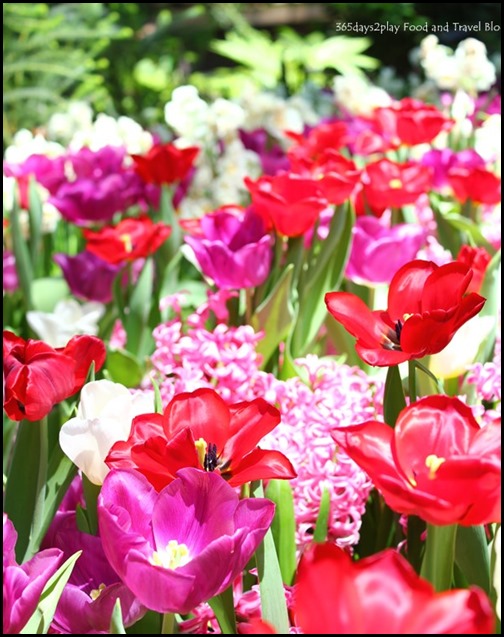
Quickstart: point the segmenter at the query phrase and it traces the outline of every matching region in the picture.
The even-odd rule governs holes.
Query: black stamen
[[[213,472],[218,465],[217,448],[216,444],[210,443],[206,452],[203,465],[205,470],[209,472]]]
[[[403,326],[400,320],[397,320],[396,324],[395,325],[395,331],[397,338],[398,343],[400,343],[400,338]]]

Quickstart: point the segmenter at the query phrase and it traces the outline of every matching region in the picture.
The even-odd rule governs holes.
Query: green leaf
[[[37,275],[39,270],[38,265],[40,260],[42,249],[42,221],[43,217],[42,202],[34,179],[30,179],[29,186],[29,209],[30,235],[30,244],[31,260],[34,273]]]
[[[129,305],[129,312],[126,314],[124,327],[127,334],[127,347],[128,351],[141,357],[147,353],[149,348],[150,330],[147,329],[147,320],[149,315],[153,293],[153,285],[154,265],[152,259],[147,259],[140,275],[133,289]]]
[[[295,539],[296,527],[293,496],[291,486],[287,480],[278,480],[274,479],[269,481],[266,491],[266,497],[274,502],[276,506],[274,519],[271,526],[272,533],[276,548],[283,581],[285,585],[292,585],[296,568],[296,546]]]
[[[127,634],[123,624],[120,598],[117,598],[114,607],[111,618],[111,622],[110,627],[109,634]]]
[[[281,572],[271,529],[269,529],[255,554],[260,587],[262,618],[273,625],[279,634],[289,634],[289,621]],[[262,483],[259,482],[253,486],[253,497],[264,497]]]
[[[384,391],[384,404],[383,408],[384,416],[384,420],[389,426],[394,427],[399,414],[406,406],[404,391],[398,365],[388,367]]]
[[[19,280],[20,287],[24,298],[25,304],[27,309],[31,309],[32,305],[31,296],[31,286],[33,279],[33,270],[28,248],[26,241],[22,234],[20,219],[20,210],[16,203],[12,210],[10,218],[13,252],[15,256],[16,268]]]
[[[495,249],[484,236],[477,224],[473,221],[459,214],[452,212],[453,213],[444,214],[444,220],[452,227],[469,235],[475,244],[483,247],[489,251],[492,256],[495,252]]]
[[[59,301],[66,299],[70,296],[70,291],[65,280],[61,278],[51,277],[36,278],[32,283],[32,289],[31,289],[33,308],[38,311],[47,312],[53,312],[55,307]]]
[[[427,529],[426,546],[421,569],[421,576],[432,584],[437,592],[447,591],[451,588],[453,576],[453,569],[455,554],[455,547],[458,525],[439,526],[428,524]]]
[[[110,379],[114,382],[119,383],[127,387],[137,387],[140,383],[143,377],[144,373],[141,365],[137,359],[132,353],[125,350],[110,350],[107,355],[106,364],[106,370],[108,371]]]
[[[325,294],[338,288],[342,280],[346,263],[350,252],[354,214],[349,206],[336,208],[331,223],[328,237],[321,243],[320,250],[313,263],[308,265],[308,270],[302,273],[298,287],[299,297],[299,309],[292,337],[292,348],[291,353],[294,358],[305,355],[310,349],[327,315],[327,310],[324,300]]]
[[[455,549],[455,562],[458,566],[466,579],[468,584],[478,586],[488,594],[490,593],[490,559],[486,535],[483,525],[466,527],[462,526],[458,527]]]
[[[290,299],[290,290],[292,277],[295,265],[291,264],[284,269],[274,288],[268,296],[258,308],[251,319],[251,324],[255,331],[264,330],[264,337],[258,344],[256,349],[263,357],[263,362],[262,369],[266,365],[271,356],[278,346],[280,342],[286,338],[293,321],[293,311]]]
[[[326,541],[329,527],[330,509],[330,493],[327,487],[324,486],[322,493],[321,501],[319,511],[316,522],[313,539],[317,543],[322,543]]]
[[[163,414],[164,409],[163,408],[163,404],[161,395],[159,385],[154,378],[151,378],[151,383],[153,387],[154,393],[154,412],[159,414]]]
[[[78,551],[67,560],[49,580],[42,593],[36,609],[32,616],[24,627],[19,634],[47,634],[55,612],[60,597],[69,579],[74,567],[76,561],[80,556],[83,551]]]
[[[218,595],[208,600],[208,603],[214,612],[221,629],[222,634],[237,634],[236,621],[233,596],[233,587],[231,586]]]

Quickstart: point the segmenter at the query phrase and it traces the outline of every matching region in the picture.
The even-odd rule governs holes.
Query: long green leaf
[[[147,320],[150,312],[153,290],[153,281],[154,267],[152,259],[148,258],[140,275],[133,289],[129,305],[129,313],[126,314],[125,327],[127,335],[127,350],[140,357],[147,353],[147,342],[150,335],[150,330],[147,330]]]
[[[313,539],[315,543],[322,543],[326,541],[328,532],[330,515],[330,493],[327,487],[324,487],[322,493],[320,505],[315,527]]]
[[[275,513],[271,529],[276,548],[283,581],[285,585],[292,585],[296,568],[296,546],[295,539],[296,527],[292,489],[288,481],[284,480],[270,480],[266,489],[266,497],[274,502],[276,506]]]
[[[235,610],[234,608],[233,587],[231,586],[218,595],[210,599],[208,602],[214,612],[220,627],[222,634],[237,634]]]
[[[406,406],[406,404],[404,392],[398,366],[394,365],[389,367],[387,373],[384,392],[384,404],[383,408],[385,421],[389,426],[394,427],[399,414]]]
[[[437,592],[447,591],[451,588],[453,576],[453,570],[455,554],[455,545],[458,526],[456,525],[439,526],[428,524],[427,529],[426,547],[422,563],[421,572],[421,576],[432,584]]]
[[[33,270],[26,241],[22,234],[19,216],[21,211],[16,203],[10,215],[10,221],[12,237],[13,250],[15,257],[16,265],[16,269],[18,276],[25,303],[27,310],[31,309],[31,286],[33,279]]]
[[[263,619],[273,625],[279,634],[289,634],[289,622],[284,589],[278,558],[272,533],[270,528],[263,541],[255,552],[260,588],[262,615]],[[262,483],[258,482],[253,489],[253,496],[258,497],[264,497]]]
[[[80,556],[83,551],[78,551],[67,560],[50,579],[46,585],[43,591],[36,609],[32,616],[24,627],[19,634],[47,634],[55,612],[58,602],[72,572],[76,561]]]
[[[292,336],[291,353],[294,358],[304,355],[308,352],[322,325],[327,315],[327,311],[324,301],[325,292],[333,291],[340,285],[350,250],[354,215],[349,205],[335,210],[327,238],[323,241],[315,262],[309,266],[308,270],[301,278],[298,289],[299,293],[299,312]]]
[[[468,584],[477,585],[488,594],[490,593],[490,559],[487,540],[484,528],[482,525],[466,527],[462,526],[458,527],[455,549],[455,562],[462,572]]]
[[[290,298],[290,291],[292,278],[295,265],[291,264],[286,267],[274,288],[268,296],[258,308],[251,319],[251,325],[256,331],[260,330],[264,330],[264,336],[257,346],[257,350],[263,357],[263,368],[267,363],[271,356],[278,346],[280,342],[286,338],[293,321],[293,310]]]
[[[109,634],[127,634],[123,624],[120,598],[117,598],[114,607],[111,618],[111,623],[110,627]]]

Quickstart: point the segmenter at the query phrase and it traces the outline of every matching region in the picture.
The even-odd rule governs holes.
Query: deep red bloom
[[[245,178],[245,184],[250,192],[254,209],[264,219],[267,230],[274,228],[280,234],[290,237],[300,236],[312,228],[319,215],[329,204],[322,192],[319,185],[315,180],[302,178],[289,172],[281,175],[271,176],[264,176],[254,182],[249,177]]]
[[[260,619],[255,618],[246,623],[245,622],[239,623],[237,627],[238,631],[238,634],[277,634],[274,628],[269,623],[264,621]]]
[[[363,186],[363,193],[366,202],[375,216],[380,216],[384,210],[391,207],[396,208],[415,203],[419,196],[429,191],[432,185],[432,168],[412,162],[401,164],[393,162],[387,159],[382,159],[367,165],[362,178]]]
[[[404,144],[411,146],[418,144],[431,142],[441,131],[450,129],[453,124],[453,120],[449,119],[434,106],[412,98],[405,98],[388,106],[375,109],[374,116],[386,137],[390,138],[395,145]]]
[[[156,489],[160,490],[175,479],[177,470],[187,466],[217,472],[235,486],[257,479],[294,478],[296,474],[290,462],[282,453],[257,447],[258,442],[280,422],[280,412],[259,397],[251,402],[243,402],[228,406],[214,390],[203,388],[190,393],[177,394],[168,405],[164,414],[148,414],[134,418],[128,441],[115,443],[106,459],[106,464],[111,468],[133,468],[141,472]]]
[[[311,130],[306,137],[300,134],[289,132],[286,134],[297,143],[289,150],[288,154],[289,160],[296,162],[303,159],[315,160],[322,154],[329,149],[336,150],[346,145],[349,141],[349,137],[346,123],[340,121],[338,122],[325,122],[318,125]]]
[[[338,444],[367,473],[390,507],[400,513],[416,515],[432,524],[441,525],[460,524],[465,526],[501,522],[501,423],[493,421],[481,427],[475,419],[470,408],[456,398],[434,395],[424,398],[405,408],[400,414],[394,429],[381,422],[371,421],[332,431],[332,436]]]
[[[449,169],[447,177],[456,198],[463,203],[468,200],[484,204],[498,204],[501,200],[501,181],[499,177],[490,171],[480,167],[473,167],[469,168],[461,167]]]
[[[341,323],[350,334],[357,338],[356,351],[366,363],[376,366],[389,366],[439,352],[446,347],[460,327],[479,312],[486,300],[476,293],[466,294],[472,275],[472,270],[462,263],[454,262],[439,266],[429,261],[414,260],[401,267],[391,280],[388,296],[388,307],[386,311],[371,311],[358,296],[345,292],[330,292],[325,295],[325,301],[328,309],[335,319]]]
[[[409,563],[395,550],[390,549],[361,560],[353,561],[348,554],[333,544],[316,544],[305,552],[300,563],[294,595],[295,621],[302,629],[305,634],[468,634],[491,634],[494,630],[494,617],[490,602],[483,591],[472,586],[467,590],[453,590],[436,594],[431,584],[419,577]]]
[[[187,175],[190,170],[199,151],[198,147],[177,148],[172,142],[166,144],[154,145],[145,155],[131,154],[134,163],[135,172],[147,183],[157,185],[170,184],[183,180]]]
[[[91,364],[94,360],[96,372],[103,366],[106,355],[105,347],[102,341],[95,336],[81,335],[73,337],[64,348],[55,349],[43,342],[30,339],[26,341],[9,331],[4,331],[3,356],[3,368],[5,383],[4,409],[10,419],[18,421],[24,419],[31,421],[39,420],[48,414],[54,405],[71,396],[82,388]]]
[[[139,258],[144,258],[154,253],[171,234],[171,227],[161,223],[155,223],[148,217],[122,219],[116,227],[106,227],[98,231],[83,230],[84,237],[87,241],[86,250],[112,264],[116,264],[125,261],[132,261]]]
[[[492,257],[484,247],[474,247],[467,245],[463,245],[460,249],[456,260],[468,266],[473,272],[473,277],[469,285],[467,292],[474,292],[479,293],[483,282],[487,267],[490,262]]]

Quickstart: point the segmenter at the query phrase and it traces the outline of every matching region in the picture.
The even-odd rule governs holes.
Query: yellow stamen
[[[391,179],[389,183],[389,187],[393,189],[399,189],[403,187],[403,184],[401,180],[397,178],[393,178],[395,179]]]
[[[430,454],[432,455],[427,456],[425,460],[425,464],[429,471],[429,479],[433,479],[436,477],[436,473],[440,466],[445,462],[446,458],[440,458],[434,454]]]
[[[128,252],[132,252],[133,248],[131,235],[127,234],[121,234],[119,237],[122,242],[124,243],[125,249]]]
[[[188,548],[184,543],[179,544],[177,540],[170,540],[167,545],[165,551],[154,551],[150,559],[151,564],[173,570],[186,564],[191,560]]]
[[[107,586],[103,583],[99,585],[98,589],[94,589],[90,592],[90,596],[93,601],[95,601],[101,594],[106,587]]]
[[[198,459],[202,468],[204,465],[205,457],[206,455],[208,446],[206,441],[202,438],[201,438],[195,442],[195,446],[197,451]]]

